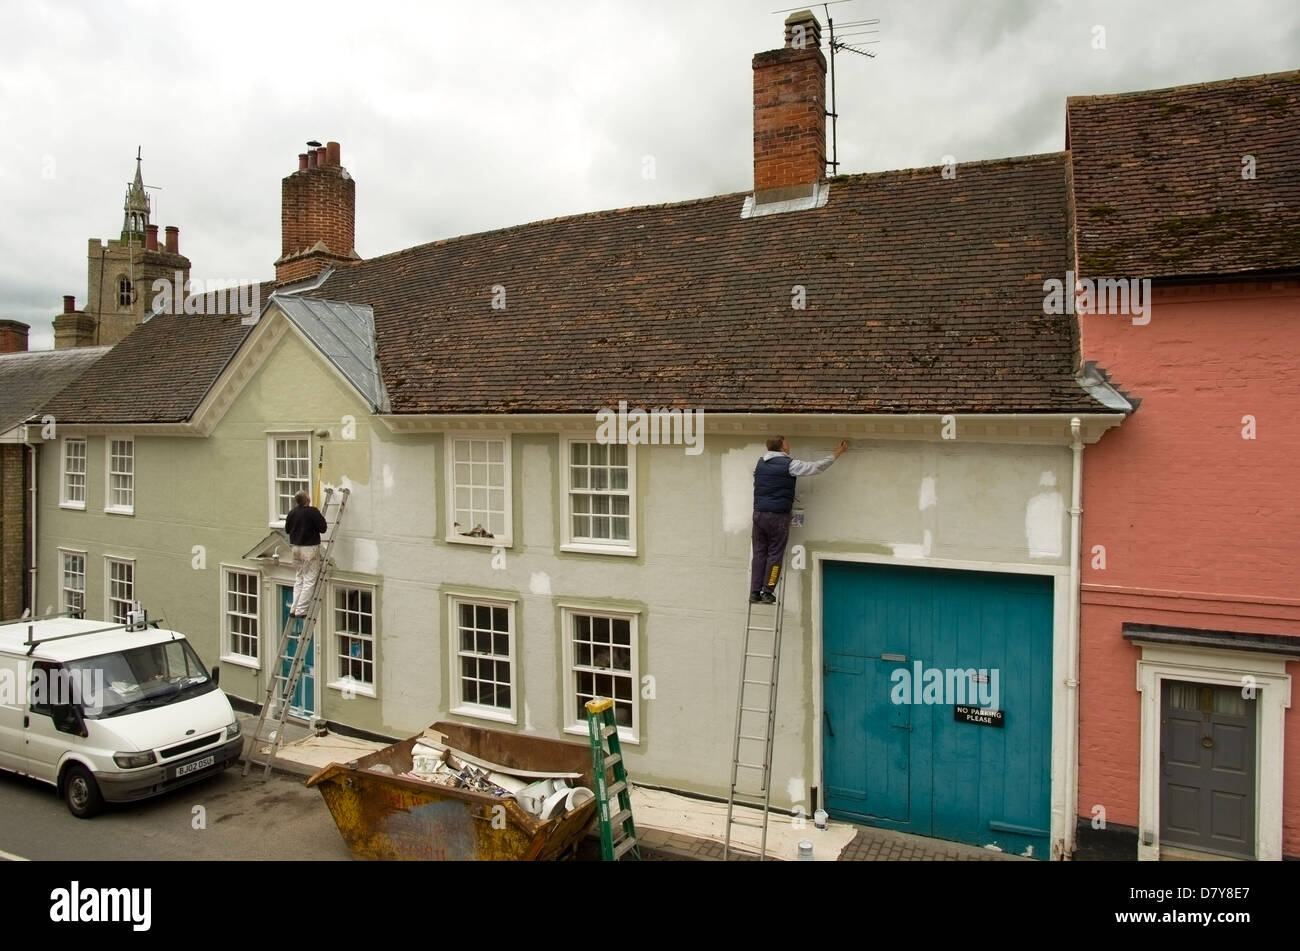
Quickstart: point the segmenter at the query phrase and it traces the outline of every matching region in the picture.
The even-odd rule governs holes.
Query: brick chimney
[[[339,143],[332,142],[298,155],[298,169],[282,180],[282,254],[275,263],[277,284],[289,283],[313,276],[329,266],[342,266],[360,259],[354,248],[355,200],[355,182],[341,164]]]
[[[785,21],[785,48],[756,54],[753,59],[754,91],[754,197],[758,205],[815,195],[815,185],[825,179],[826,61],[820,49],[821,27],[811,12],[806,10],[791,14]]]
[[[28,351],[28,341],[29,325],[13,320],[0,320],[0,354],[23,352]]]

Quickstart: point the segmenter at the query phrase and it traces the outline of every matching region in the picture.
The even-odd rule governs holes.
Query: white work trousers
[[[322,567],[319,545],[299,546],[294,545],[292,549],[295,577],[291,615],[306,615],[308,606]]]

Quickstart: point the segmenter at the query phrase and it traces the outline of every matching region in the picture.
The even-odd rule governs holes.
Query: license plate
[[[180,766],[176,769],[176,776],[180,777],[195,772],[212,765],[215,763],[215,755],[211,755],[197,761]]]

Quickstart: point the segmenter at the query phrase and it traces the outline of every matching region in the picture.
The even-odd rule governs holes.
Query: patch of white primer
[[[1065,510],[1064,500],[1059,490],[1052,490],[1056,485],[1056,475],[1050,471],[1043,471],[1038,484],[1046,489],[1031,497],[1026,508],[1025,527],[1029,557],[1046,558],[1061,557],[1063,550],[1063,525]]]
[[[894,556],[900,558],[923,558],[929,556],[932,548],[932,531],[926,528],[923,532],[923,540],[922,544],[903,543],[891,544]]]
[[[530,708],[527,702],[524,703],[524,726],[525,730],[531,732],[535,730],[531,718],[531,713]]]
[[[348,570],[363,574],[379,574],[379,549],[376,541],[372,539],[360,538],[352,538],[352,556]]]
[[[531,594],[549,596],[552,592],[550,579],[548,573],[541,571],[531,573],[529,587]]]
[[[761,445],[730,450],[721,457],[721,469],[723,524],[724,532],[745,533],[751,531],[753,512],[753,472],[755,464],[762,456],[765,449]]]
[[[790,777],[787,783],[787,793],[792,803],[799,803],[805,801],[805,785],[803,776]]]
[[[922,480],[920,488],[919,509],[922,510],[933,507],[937,504],[936,481],[935,477],[931,476],[925,476]]]

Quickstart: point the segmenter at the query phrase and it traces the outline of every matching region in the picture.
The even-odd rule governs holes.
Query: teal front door
[[[315,716],[314,647],[314,631],[313,636],[307,643],[303,669],[295,688],[289,712],[294,716],[309,719]],[[291,585],[277,585],[280,597],[280,628],[282,632],[288,619],[292,602],[293,590]],[[283,683],[287,678],[295,651],[295,642],[291,641],[287,650],[288,657],[280,659],[280,666],[277,678]]]
[[[1045,858],[1049,856],[1053,584],[1052,577],[827,561],[823,569],[823,756],[826,809],[848,820]]]

